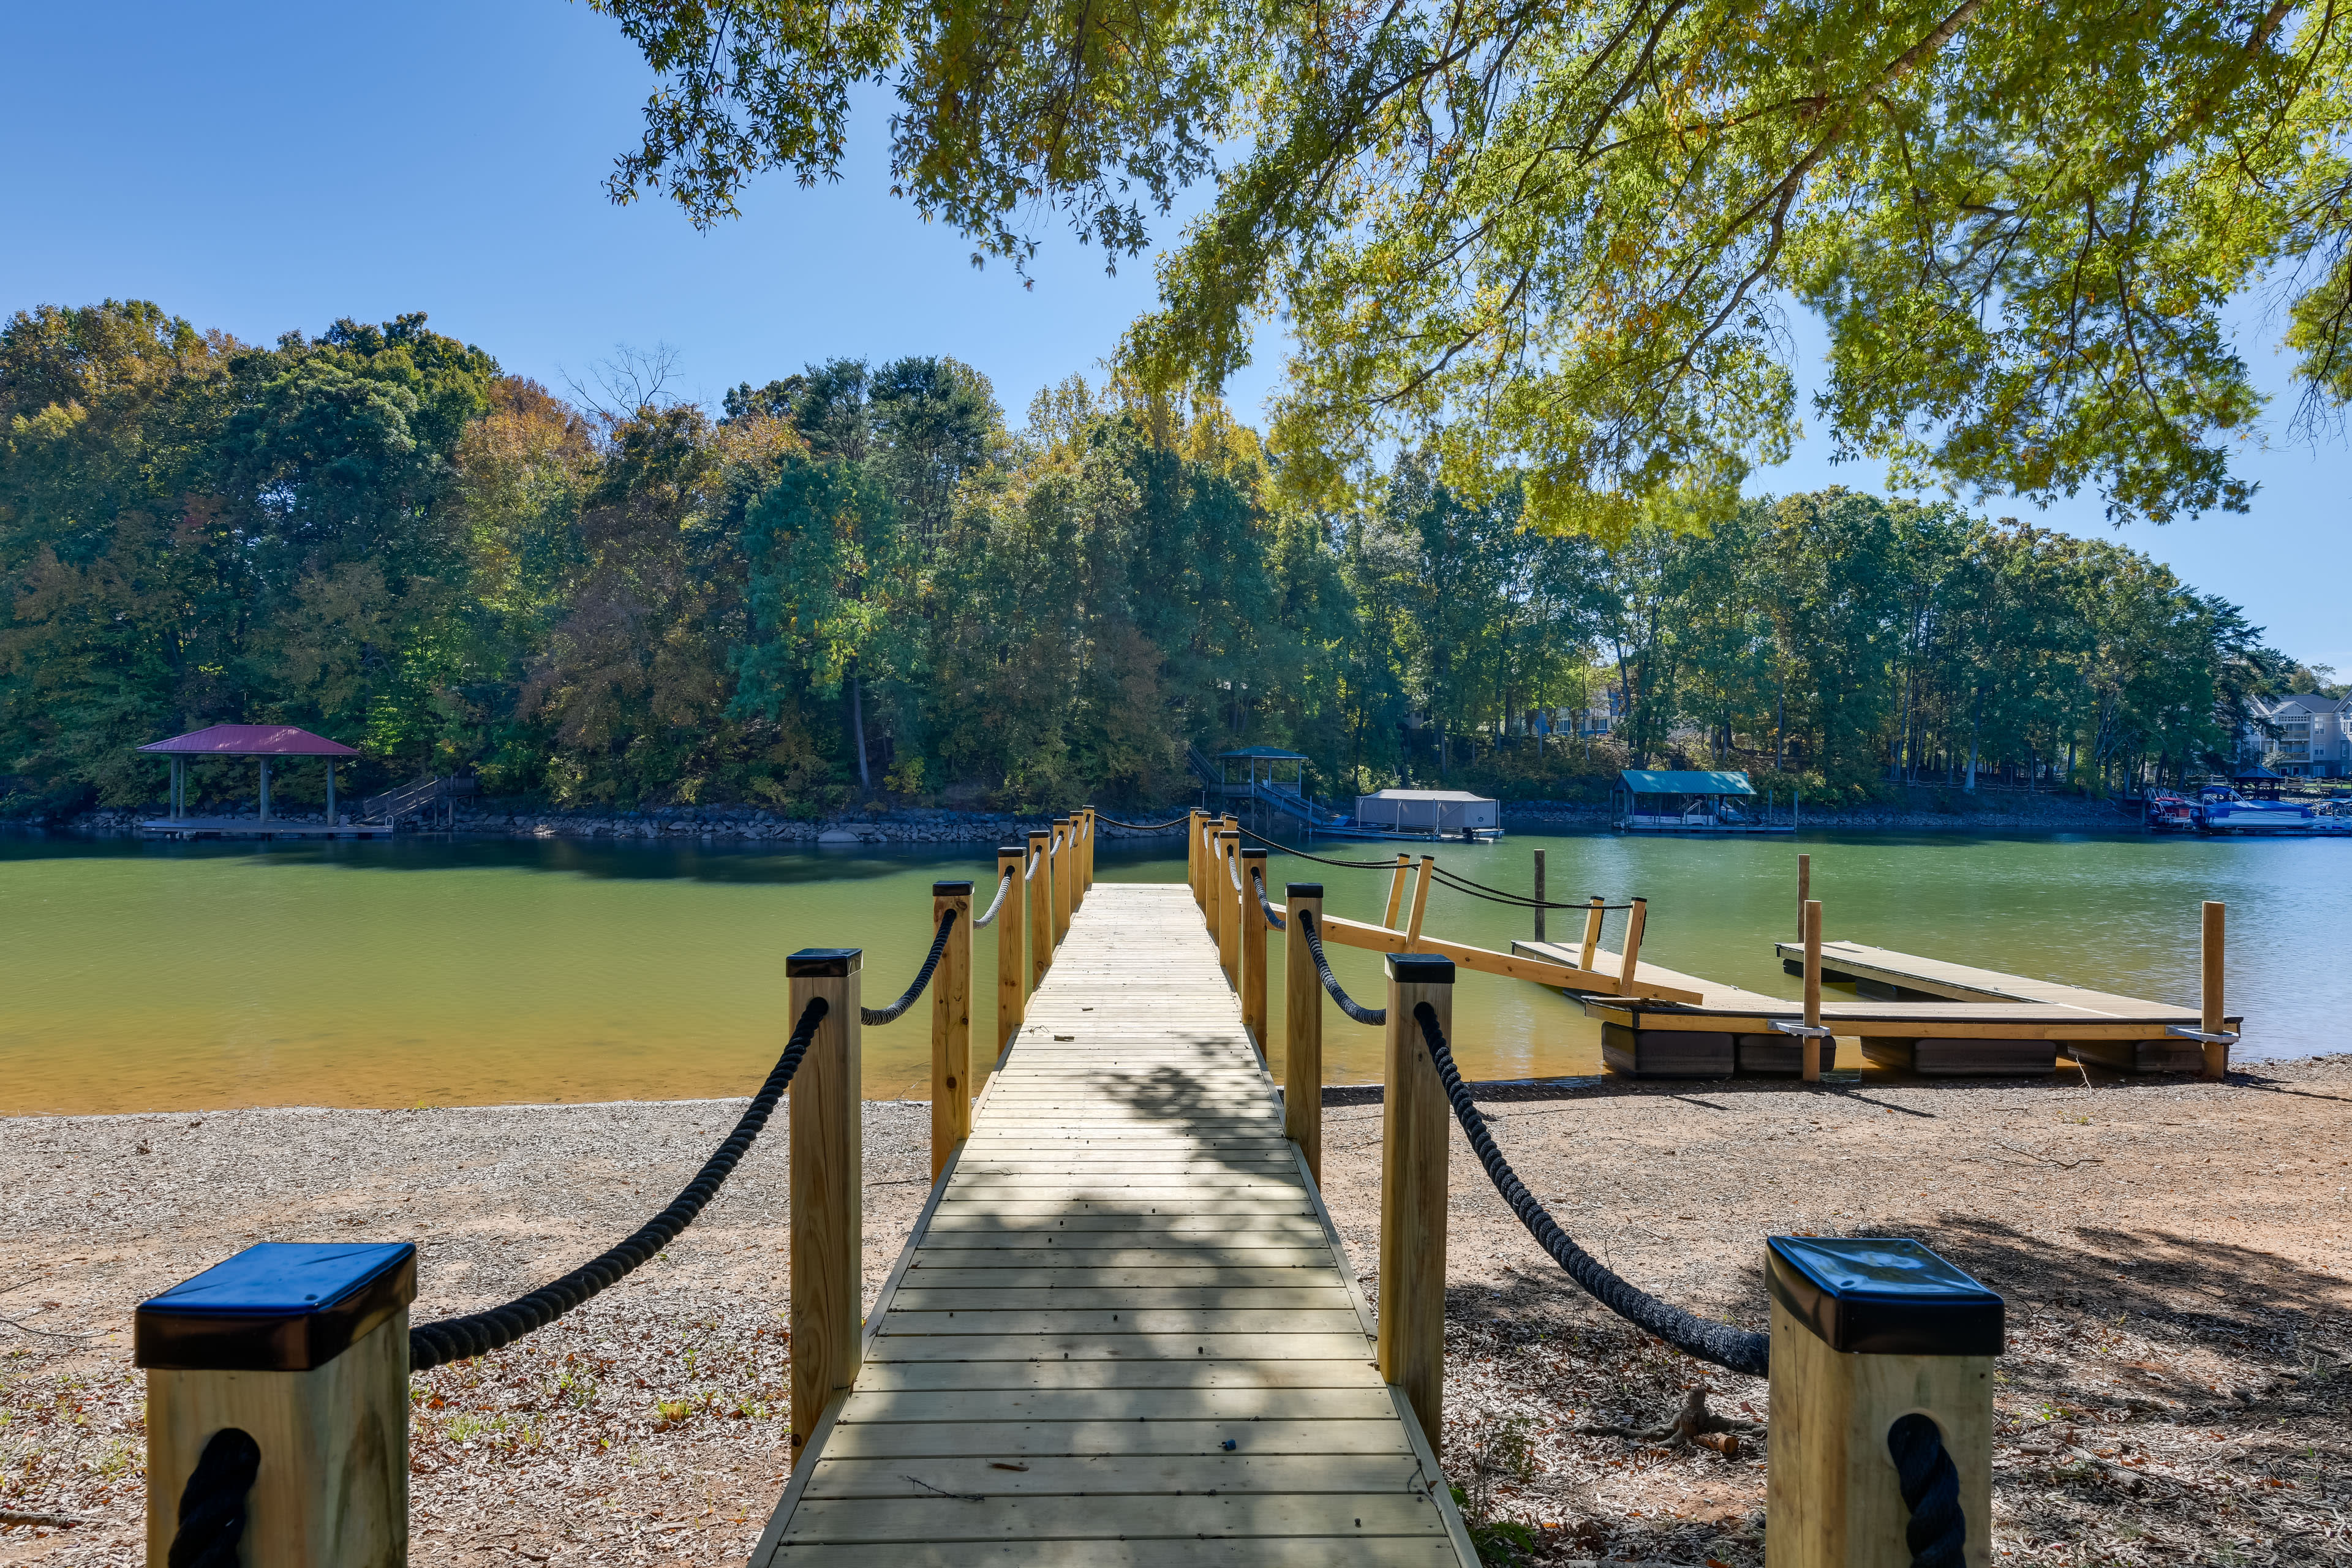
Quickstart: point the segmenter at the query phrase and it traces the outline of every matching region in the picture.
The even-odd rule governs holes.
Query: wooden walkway
[[[1186,886],[1098,883],[1087,892],[1008,1057],[976,1107],[973,1133],[938,1184],[869,1320],[857,1382],[820,1425],[751,1560],[754,1567],[919,1568],[986,1564],[1376,1568],[1391,1563],[1474,1568],[1477,1562],[1431,1451],[1402,1398],[1373,1368],[1372,1320],[1325,1208],[1282,1124],[1279,1106]]]

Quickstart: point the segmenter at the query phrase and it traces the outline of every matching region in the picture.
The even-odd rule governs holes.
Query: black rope
[[[1014,873],[1008,869],[1003,873],[995,898],[984,914],[976,917],[973,923],[976,930],[991,925],[1002,909],[1014,878]]]
[[[1887,1436],[1888,1450],[1898,1473],[1899,1490],[1911,1515],[1906,1533],[1913,1568],[1963,1568],[1967,1522],[1959,1501],[1958,1472],[1933,1419],[1915,1412],[1900,1417],[1890,1426]]]
[[[1318,856],[1285,844],[1250,829],[1237,825],[1237,831],[1271,847],[1308,861],[1337,868],[1393,870],[1398,863],[1394,859],[1366,862],[1339,860]]]
[[[1581,1288],[1618,1315],[1676,1349],[1734,1372],[1758,1376],[1768,1375],[1769,1336],[1709,1321],[1647,1294],[1620,1279],[1572,1240],[1516,1175],[1496,1144],[1455,1066],[1430,1004],[1417,1005],[1413,1015],[1458,1121],[1496,1188],[1534,1237]]]
[[[920,995],[927,986],[943,953],[958,911],[950,907],[941,916],[935,938],[925,961],[910,986],[897,1001],[884,1008],[860,1007],[861,1022],[869,1026],[887,1025],[902,1016]]]
[[[1496,889],[1449,872],[1441,865],[1433,864],[1433,875],[1436,880],[1469,896],[1523,908],[1569,911],[1591,910],[1594,906],[1590,902],[1557,902]],[[1633,908],[1630,903],[1600,905],[1603,910],[1624,910]]]
[[[588,1300],[660,1252],[697,1217],[759,1135],[791,1081],[830,1006],[823,997],[808,1002],[779,1060],[729,1137],[717,1148],[694,1178],[667,1207],[624,1241],[562,1279],[498,1308],[414,1327],[410,1334],[410,1371],[416,1372],[500,1349]]]
[[[1160,832],[1183,826],[1189,819],[1189,815],[1164,823],[1150,825],[1130,823],[1110,818],[1097,812],[1094,815],[1098,822],[1136,832]]]
[[[1279,931],[1287,929],[1284,916],[1275,909],[1267,894],[1263,876],[1254,868],[1249,876],[1265,920],[1271,929]]]
[[[1313,911],[1302,909],[1298,913],[1301,930],[1321,981],[1329,994],[1346,1015],[1360,1023],[1383,1026],[1387,1021],[1387,1009],[1366,1007],[1353,1000],[1341,987],[1328,962]]]
[[[261,1456],[257,1441],[242,1428],[225,1427],[209,1437],[180,1496],[176,1532],[167,1552],[167,1568],[236,1568],[247,1517],[247,1496],[257,1474]]]

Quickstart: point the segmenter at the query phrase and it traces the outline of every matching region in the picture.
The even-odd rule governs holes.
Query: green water
[[[80,1112],[288,1104],[382,1106],[714,1096],[747,1092],[771,1065],[785,1027],[782,956],[799,946],[864,947],[868,1004],[894,997],[928,946],[930,881],[968,876],[992,892],[991,853],[900,855],[477,842],[196,847],[0,838],[0,921],[7,977],[0,1019],[0,1112]],[[2230,904],[2229,1007],[2248,1019],[2241,1056],[2295,1056],[2343,1047],[2352,840],[2258,841],[2095,837],[1979,838],[1807,834],[1801,842],[1515,836],[1496,846],[1447,850],[1442,863],[1480,881],[1526,889],[1535,848],[1548,851],[1550,896],[1650,899],[1644,956],[1674,969],[1791,996],[1770,944],[1794,931],[1794,854],[1810,852],[1828,935],[2169,1002],[2195,1003],[2198,903],[2211,897]],[[1598,1071],[1598,1028],[1559,995],[1519,982],[1464,974],[1454,1012],[1457,1058],[1473,1078],[1538,1077]],[[866,1091],[877,1098],[922,1094],[928,1080],[928,1007],[918,1006],[898,1024],[866,1032]],[[1497,949],[1531,932],[1527,913],[1437,889],[1425,923],[1429,932]],[[1275,858],[1270,880],[1323,880],[1330,913],[1378,921],[1387,878]],[[1336,1082],[1378,1078],[1379,1035],[1327,1009],[1327,1067]],[[1181,858],[1104,849],[1098,879],[1181,881]],[[976,939],[975,1041],[993,1042],[994,928]],[[1331,948],[1343,984],[1370,1001],[1382,995],[1377,954]],[[1555,939],[1580,930],[1573,914],[1555,916]],[[1362,859],[1377,846],[1331,851]]]

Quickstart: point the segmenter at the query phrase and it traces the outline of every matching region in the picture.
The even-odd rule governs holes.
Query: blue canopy
[[[1635,795],[1750,795],[1754,794],[1745,772],[1633,770],[1622,770],[1620,777],[1625,788]]]

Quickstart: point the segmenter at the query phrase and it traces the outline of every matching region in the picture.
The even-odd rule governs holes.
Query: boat
[[[2167,791],[2150,794],[2146,800],[2144,820],[2147,830],[2158,833],[2172,832],[2188,833],[2198,830],[2200,819],[2197,805],[2180,795]]]
[[[2311,832],[2314,822],[2311,807],[2296,803],[2251,800],[2229,784],[2209,784],[2201,788],[2197,805],[2199,827],[2204,832],[2276,835]]]

